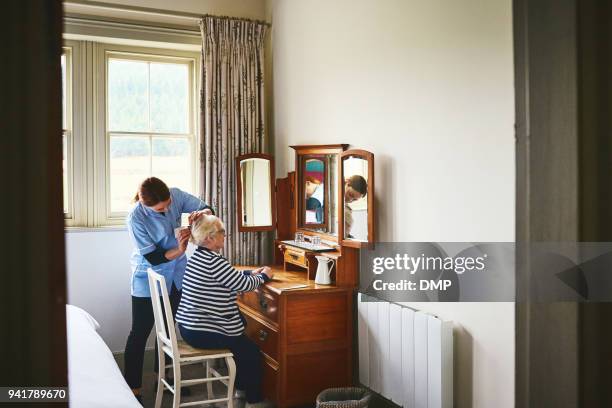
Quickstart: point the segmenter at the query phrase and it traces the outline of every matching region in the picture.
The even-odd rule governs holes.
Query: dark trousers
[[[262,389],[262,357],[258,346],[244,334],[237,336],[227,336],[217,333],[186,329],[179,324],[179,329],[184,341],[196,348],[207,348],[211,349],[220,348],[227,348],[233,353],[236,366],[236,378],[235,382],[236,388],[245,391],[247,402],[252,403],[263,401]]]
[[[132,296],[132,324],[125,348],[125,380],[132,389],[141,387],[142,383],[143,363],[146,343],[151,331],[155,324],[151,298],[147,297],[136,297]],[[169,296],[173,316],[175,316],[181,297],[181,293],[173,283]],[[158,360],[157,341],[155,341],[155,360],[154,367],[156,374],[158,371]],[[166,363],[169,363],[169,357],[166,355]]]

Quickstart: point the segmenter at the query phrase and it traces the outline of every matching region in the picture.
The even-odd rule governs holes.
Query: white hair
[[[213,215],[207,215],[205,214],[200,217],[192,224],[191,229],[191,234],[190,241],[196,245],[203,246],[205,240],[212,237],[215,233],[219,232],[220,229],[224,229],[224,225],[222,221],[217,217]]]

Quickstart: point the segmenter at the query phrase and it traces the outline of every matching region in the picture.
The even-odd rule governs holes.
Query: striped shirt
[[[251,275],[235,269],[224,257],[206,248],[198,247],[187,263],[186,271],[183,279],[182,296],[176,316],[176,321],[183,327],[187,329],[214,332],[229,336],[240,336],[244,330],[244,326],[236,300],[237,292],[244,292],[253,290],[259,287],[265,280],[263,274]]]

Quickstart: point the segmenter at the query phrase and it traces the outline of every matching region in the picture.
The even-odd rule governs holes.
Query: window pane
[[[145,62],[110,59],[108,63],[108,122],[110,131],[148,131],[149,112],[148,99],[148,63]]]
[[[192,192],[190,160],[190,144],[188,139],[178,138],[153,138],[152,175],[161,179],[170,187],[176,187],[188,192]]]
[[[188,66],[184,64],[176,64],[150,63],[150,70],[151,115],[151,123],[152,131],[170,133],[188,133]]]
[[[68,159],[67,152],[67,137],[65,133],[63,133],[62,140],[63,150],[62,148],[63,154],[62,160],[63,174],[63,209],[64,213],[68,213],[70,209],[69,208],[69,202],[68,179],[68,168],[67,157]]]
[[[150,171],[150,164],[149,141],[149,137],[138,137],[112,136],[110,140],[110,194],[111,212],[120,212],[127,211],[131,208],[133,199],[139,185],[145,178],[149,177]]]
[[[67,110],[67,85],[66,62],[66,55],[62,53],[61,58],[61,63],[62,85],[62,128],[65,129],[67,128],[67,122],[66,118]]]

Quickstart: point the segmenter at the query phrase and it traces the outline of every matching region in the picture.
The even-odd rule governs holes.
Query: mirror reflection
[[[313,155],[305,155],[300,157],[302,177],[302,183],[303,211],[301,219],[301,227],[305,229],[337,236],[338,210],[338,176],[337,166],[338,154],[315,154]]]
[[[324,209],[326,208],[325,179],[326,168],[324,160],[317,158],[305,159],[304,183],[305,201],[305,224],[324,224]]]
[[[240,161],[240,172],[242,191],[241,190],[242,208],[242,214],[241,214],[243,226],[250,227],[270,226],[272,222],[271,185],[270,181],[271,177],[270,160],[261,158],[248,158]]]
[[[344,238],[362,241],[368,241],[368,202],[367,198],[368,182],[368,161],[357,157],[350,157],[343,160],[344,188]]]

